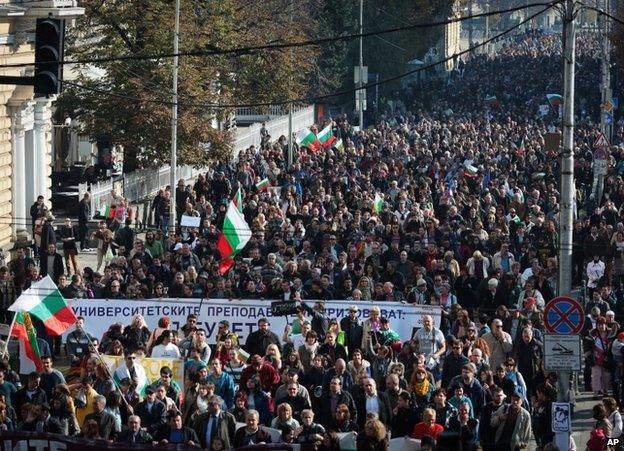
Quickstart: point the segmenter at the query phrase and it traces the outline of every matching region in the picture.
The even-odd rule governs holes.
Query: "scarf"
[[[427,395],[429,391],[429,386],[430,382],[428,378],[429,377],[425,377],[423,381],[419,383],[420,382],[415,382],[412,386],[412,391],[418,396],[423,397]]]

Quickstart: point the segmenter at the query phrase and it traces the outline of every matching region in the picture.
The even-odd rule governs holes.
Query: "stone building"
[[[31,232],[29,208],[39,195],[43,195],[50,206],[51,140],[51,111],[55,98],[34,98],[32,86],[0,85],[0,246],[6,250],[15,239],[27,239]],[[34,43],[37,18],[53,17],[67,19],[67,26],[71,26],[71,19],[84,14],[84,9],[77,6],[77,0],[0,0],[0,75],[22,76],[33,75],[33,66],[7,68],[3,65],[34,63]]]

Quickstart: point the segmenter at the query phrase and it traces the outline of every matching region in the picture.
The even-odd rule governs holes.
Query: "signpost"
[[[572,372],[581,371],[582,353],[581,340],[579,335],[554,335],[548,334],[544,336],[544,363],[547,371],[561,371]]]
[[[544,350],[545,364],[557,369],[559,391],[563,395],[560,399],[571,401],[570,380],[570,372],[580,371],[581,347],[580,333],[583,328],[585,317],[582,305],[573,298],[565,296],[557,296],[547,303],[544,309],[544,321],[546,330],[550,335],[544,335]],[[553,412],[553,432],[555,432],[555,442],[562,449],[568,450],[570,437],[569,426],[564,426],[564,413],[567,412],[568,422],[570,417],[570,402],[557,403],[553,402],[552,408]],[[558,407],[560,416],[555,426],[555,413]],[[567,427],[567,431],[562,431]]]

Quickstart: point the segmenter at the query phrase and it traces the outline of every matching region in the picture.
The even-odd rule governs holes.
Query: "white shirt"
[[[596,288],[598,280],[604,275],[605,269],[605,263],[601,261],[596,262],[592,261],[588,263],[586,271],[588,277],[588,281],[587,286],[591,288]]]
[[[178,347],[174,343],[170,343],[166,345],[161,344],[154,347],[151,354],[151,358],[180,358],[181,355]]]

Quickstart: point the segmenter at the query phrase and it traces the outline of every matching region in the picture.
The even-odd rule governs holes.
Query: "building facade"
[[[55,98],[34,98],[32,86],[0,85],[0,248],[7,249],[13,241],[28,239],[31,232],[30,207],[39,195],[43,195],[50,207],[51,141],[52,131],[51,112]],[[33,76],[33,66],[7,68],[1,66],[33,63],[36,19],[48,17],[65,18],[69,27],[71,19],[84,14],[84,9],[77,7],[77,0],[50,0],[30,1],[0,0],[0,75],[23,76]]]

